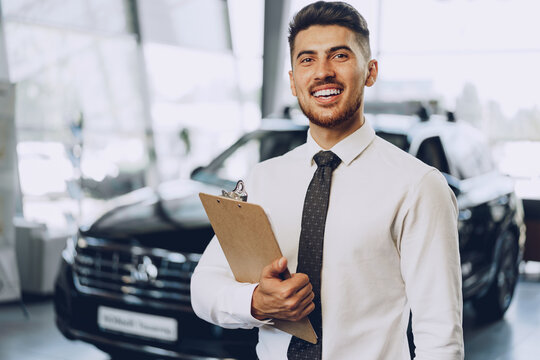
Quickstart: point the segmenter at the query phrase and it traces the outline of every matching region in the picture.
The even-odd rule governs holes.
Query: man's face
[[[293,70],[289,72],[292,94],[297,97],[301,109],[311,122],[325,128],[333,128],[349,121],[357,120],[363,115],[360,110],[363,100],[363,89],[365,85],[370,86],[375,82],[377,67],[376,61],[369,62],[363,54],[353,32],[345,27],[334,25],[323,26],[315,25],[301,31],[296,36],[294,48],[292,54],[292,66]]]

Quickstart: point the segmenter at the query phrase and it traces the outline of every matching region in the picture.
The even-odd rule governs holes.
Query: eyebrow
[[[344,45],[340,45],[331,48],[325,51],[326,54],[329,54],[335,52],[339,50],[344,50],[348,51],[352,53],[353,52],[351,48],[348,46]],[[295,59],[297,59],[301,56],[305,54],[312,55],[317,53],[313,50],[304,50],[300,52],[299,52]]]

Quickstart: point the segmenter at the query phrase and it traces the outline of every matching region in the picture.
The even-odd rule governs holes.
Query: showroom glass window
[[[155,142],[161,177],[165,180],[181,177],[189,177],[191,170],[200,165],[205,165],[220,152],[233,143],[243,131],[255,129],[260,123],[260,91],[262,85],[263,1],[185,0],[174,1],[160,0],[139,0],[142,39],[150,90],[152,118],[154,122]]]
[[[65,227],[66,218],[80,216],[82,206],[92,206],[90,200],[82,204],[81,183],[86,182],[89,198],[107,198],[143,185],[142,173],[147,163],[141,80],[136,59],[137,43],[130,25],[129,13],[125,2],[121,0],[70,1],[46,0],[1,0],[10,81],[16,84],[16,115],[20,177],[25,217],[45,223],[52,227]],[[126,178],[121,185],[106,180]]]
[[[18,128],[19,156],[25,215],[32,220],[65,224],[66,215],[75,217],[94,199],[106,199],[142,186],[147,182],[152,153],[156,155],[155,182],[188,176],[194,167],[205,164],[245,130],[255,128],[260,122],[260,89],[262,81],[262,37],[263,1],[185,0],[91,0],[1,0],[11,82],[17,83],[16,119]],[[51,205],[51,200],[63,203],[52,206],[58,211],[47,211],[43,208]],[[53,168],[58,171],[44,171]]]

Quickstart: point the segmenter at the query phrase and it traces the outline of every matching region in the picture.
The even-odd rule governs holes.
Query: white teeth
[[[331,88],[333,89],[326,89],[317,91],[313,93],[313,96],[317,97],[324,96],[337,95],[341,93],[343,91],[339,89]]]

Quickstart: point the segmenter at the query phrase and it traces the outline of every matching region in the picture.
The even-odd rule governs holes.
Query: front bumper
[[[76,339],[90,343],[107,352],[117,352],[126,351],[139,353],[154,357],[194,360],[214,360],[222,359],[233,360],[256,359],[254,348],[256,341],[256,330],[227,330],[205,322],[197,317],[191,309],[178,310],[165,307],[159,308],[141,302],[137,303],[128,303],[120,300],[97,295],[86,294],[78,291],[72,271],[71,265],[62,259],[55,286],[55,294],[54,298],[57,326],[64,336],[70,339]],[[157,315],[176,319],[178,323],[178,340],[174,342],[169,342],[125,334],[112,333],[100,328],[97,323],[97,311],[99,306],[105,306],[145,314]]]

